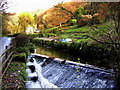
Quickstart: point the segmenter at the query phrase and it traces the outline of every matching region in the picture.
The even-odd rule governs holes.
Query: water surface
[[[77,61],[78,57],[75,56],[69,53],[68,53],[61,51],[57,50],[47,47],[40,46],[36,46],[36,50],[35,53],[45,55],[52,57],[63,59],[68,60]]]

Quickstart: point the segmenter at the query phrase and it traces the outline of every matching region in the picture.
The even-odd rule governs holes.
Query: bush
[[[96,65],[100,64],[98,65],[102,66],[104,65],[101,63],[105,63],[107,67],[108,60],[109,62],[108,57],[108,51],[107,49],[102,47],[103,46],[99,46],[95,44],[88,45],[88,43],[76,43],[72,42],[74,43],[69,43],[57,41],[46,41],[38,39],[34,39],[33,42],[34,43],[37,45],[40,45],[49,46],[54,49],[59,50],[70,53],[76,56],[78,56],[85,59],[85,61],[89,62],[91,64],[96,64],[94,65],[98,64]]]
[[[17,49],[16,47],[16,52],[21,53],[25,53],[27,57],[28,56],[30,55],[30,53],[29,48],[25,47],[18,47]]]
[[[15,38],[16,42],[16,46],[19,47],[25,46],[29,44],[30,40],[30,39],[26,34],[22,33],[21,33]]]
[[[77,22],[77,20],[75,19],[71,19],[70,23],[71,25],[75,25]]]
[[[53,27],[46,30],[47,33],[52,33],[56,34],[59,28],[57,27]]]
[[[27,59],[26,53],[22,52],[24,53],[20,53],[14,56],[13,59],[13,60],[22,62],[26,62],[26,57]]]
[[[23,80],[26,81],[27,79],[27,75],[26,70],[27,68],[25,63],[22,63],[23,69],[21,71]],[[24,83],[23,83],[24,85],[26,84]]]
[[[33,34],[29,34],[28,36],[32,38],[41,37],[43,37],[43,34],[41,33],[37,33]]]
[[[31,43],[30,43],[28,47],[27,48],[29,49],[30,53],[34,53],[35,45]]]

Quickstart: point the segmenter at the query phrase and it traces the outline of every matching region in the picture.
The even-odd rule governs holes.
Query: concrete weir
[[[42,67],[39,67],[45,60],[46,59],[50,57],[48,56],[37,54],[33,54],[29,57],[33,57],[36,62],[38,65],[39,69],[41,69],[41,73],[46,80],[50,83],[51,83],[56,86],[60,88],[116,88],[114,78],[113,80],[114,74],[115,73],[111,70],[106,70],[95,67],[94,66],[80,63],[78,63],[66,60],[67,61],[56,58],[52,58],[50,62],[44,65],[46,66]],[[38,77],[38,81],[36,80],[38,87],[36,84],[36,88],[41,88],[40,87],[40,85],[38,84],[41,77],[40,78],[36,72],[33,75],[34,76]],[[28,89],[30,84],[29,82],[31,81],[27,81],[27,83],[26,85]],[[28,64],[30,65],[34,65],[33,64],[29,62]],[[28,74],[30,74],[29,71],[30,70],[27,70]],[[37,79],[35,77],[31,79]],[[31,77],[32,75],[27,75]],[[34,83],[33,85],[35,86]],[[45,81],[44,83],[46,83]]]

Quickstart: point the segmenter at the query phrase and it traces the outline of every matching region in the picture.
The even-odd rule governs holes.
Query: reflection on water
[[[69,53],[64,52],[57,50],[53,50],[55,49],[48,48],[41,46],[36,46],[36,53],[39,54],[46,55],[52,57],[64,59],[69,60],[76,61],[78,57],[76,57],[72,55]]]

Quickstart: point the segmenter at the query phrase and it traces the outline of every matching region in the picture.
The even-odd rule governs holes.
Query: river
[[[36,48],[35,53],[43,55],[47,55],[48,56],[62,59],[74,61],[77,61],[79,57],[77,57],[69,53],[64,52],[59,50],[57,50],[47,47],[47,48],[43,46],[36,46]]]

